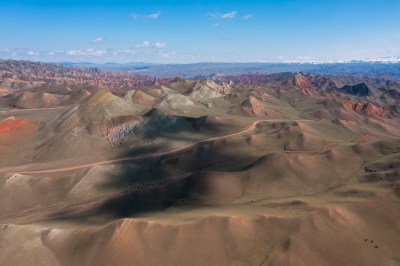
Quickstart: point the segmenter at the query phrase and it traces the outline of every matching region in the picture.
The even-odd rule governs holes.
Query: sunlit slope
[[[0,113],[0,141],[6,148],[1,150],[2,158],[18,158],[11,161],[1,160],[0,176],[0,265],[308,265],[399,265],[400,209],[400,137],[399,101],[395,96],[396,87],[385,87],[357,78],[321,76],[307,73],[283,74],[224,77],[231,80],[188,80],[177,78],[161,86],[138,88],[119,93],[103,90],[95,91],[70,106],[54,110],[34,110],[27,112]]]

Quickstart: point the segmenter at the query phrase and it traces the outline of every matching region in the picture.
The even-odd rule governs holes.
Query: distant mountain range
[[[110,73],[106,73],[95,67],[85,67],[78,65],[74,65],[70,66],[37,62],[26,61],[4,60],[0,60],[0,96],[8,94],[15,91],[26,90],[41,88],[52,90],[80,87],[95,89],[104,89],[130,87],[150,86],[164,84],[171,79],[162,79],[151,76],[142,75],[132,72]]]
[[[209,62],[185,64],[158,64],[139,62],[126,63],[122,64],[116,63],[111,63],[99,64],[87,62],[78,63],[64,62],[54,64],[61,64],[71,66],[95,67],[103,71],[110,72],[117,72],[124,71],[133,72],[144,75],[163,77],[171,77],[180,76],[186,78],[194,78],[199,76],[206,77],[217,74],[228,75],[234,75],[252,73],[302,72],[310,72],[318,74],[352,74],[371,75],[400,76],[400,57],[383,57],[385,58],[368,59],[364,60],[339,62],[320,63],[318,62],[302,62],[262,63],[258,62],[252,63],[215,63]]]
[[[365,62],[382,63],[400,63],[400,56],[393,56],[389,57],[382,57],[371,59],[359,60],[361,61],[353,60],[349,62]]]

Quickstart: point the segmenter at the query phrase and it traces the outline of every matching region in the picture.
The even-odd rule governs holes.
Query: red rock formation
[[[378,107],[370,103],[358,103],[344,102],[343,105],[344,107],[352,110],[360,114],[371,115],[369,116],[380,117],[384,117],[390,114],[396,110],[395,106]]]
[[[311,81],[301,74],[296,74],[293,79],[294,79],[294,84],[296,87],[305,88],[309,88],[313,87],[313,83],[312,85]]]
[[[12,131],[29,124],[35,125],[31,122],[20,118],[13,117],[11,117],[1,122],[0,123],[0,134],[4,134]]]

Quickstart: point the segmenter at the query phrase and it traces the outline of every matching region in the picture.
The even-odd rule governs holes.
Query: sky
[[[400,55],[400,0],[266,0],[228,1],[224,0],[202,1],[195,0],[191,1],[176,0],[158,1],[149,0],[137,1],[109,1],[45,0],[41,1],[29,0],[0,0],[0,59],[9,59],[51,62],[87,62],[102,63],[113,62],[120,63],[139,62],[162,63],[225,62],[268,62],[311,61],[324,62],[367,59]]]

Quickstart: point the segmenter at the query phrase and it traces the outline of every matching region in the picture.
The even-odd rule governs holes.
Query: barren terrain
[[[17,75],[3,74],[0,82],[5,94],[0,100],[0,265],[400,265],[400,230],[400,81],[392,77],[373,78],[350,76],[333,76],[302,73],[254,74],[195,80],[177,78],[158,82],[129,84],[132,75],[95,73],[89,70],[64,67],[57,83],[32,78],[27,85],[9,86],[7,79],[26,80]],[[72,87],[63,76],[71,71],[81,72]],[[30,64],[13,61],[6,64],[18,64],[1,73],[10,73]],[[33,73],[44,73],[39,64]],[[76,82],[88,77],[91,82]],[[46,73],[53,76],[51,67]]]

